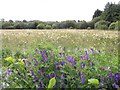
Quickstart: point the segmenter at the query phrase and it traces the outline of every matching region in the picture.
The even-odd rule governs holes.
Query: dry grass
[[[0,34],[2,42],[2,48],[6,48],[5,47],[12,49],[13,51],[23,49],[23,48],[27,49],[31,49],[37,47],[35,46],[42,42],[47,42],[45,43],[51,44],[55,47],[61,46],[66,47],[74,48],[75,47],[90,48],[88,47],[108,49],[117,48],[117,44],[118,32],[116,31],[112,31],[94,30],[62,30],[64,29],[60,30],[38,30],[34,29],[36,30],[0,30]]]

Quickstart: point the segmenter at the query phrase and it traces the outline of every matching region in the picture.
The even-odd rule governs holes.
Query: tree
[[[45,25],[42,23],[41,23],[37,25],[37,29],[45,29]]]
[[[100,16],[102,13],[102,11],[98,9],[94,12],[93,19],[96,17]]]
[[[88,25],[86,21],[82,20],[84,21],[79,21],[77,24],[77,29],[87,29]]]
[[[103,19],[112,23],[112,22],[116,22],[116,21],[120,20],[120,4],[117,4],[107,3],[105,7],[103,14],[102,12],[102,17]]]

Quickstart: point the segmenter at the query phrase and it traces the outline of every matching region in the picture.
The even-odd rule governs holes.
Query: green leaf
[[[99,83],[98,79],[88,79],[88,84],[99,84]]]
[[[49,83],[48,88],[54,88],[52,87],[56,84],[56,80],[55,77],[54,77],[50,79]]]
[[[5,58],[6,61],[14,63],[15,61],[12,57],[9,57]]]

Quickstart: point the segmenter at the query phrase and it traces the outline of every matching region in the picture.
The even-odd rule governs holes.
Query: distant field
[[[18,50],[19,48],[20,50],[24,48],[26,49],[33,48],[37,47],[35,46],[41,43],[41,42],[45,42],[50,44],[54,46],[53,48],[56,47],[60,46],[69,48],[73,48],[77,47],[82,48],[89,48],[91,47],[101,49],[108,49],[117,48],[118,31],[112,31],[94,30],[62,30],[64,29],[60,30],[60,29],[58,30],[0,30],[0,36],[2,36],[2,48],[8,47],[14,51]]]

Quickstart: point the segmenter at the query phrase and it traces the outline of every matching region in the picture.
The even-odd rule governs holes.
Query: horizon
[[[92,17],[95,11],[96,10],[98,9],[103,11],[107,2],[111,2],[116,4],[120,1],[118,0],[103,0],[99,1],[95,0],[90,1],[84,0],[85,1],[73,0],[40,0],[22,0],[17,1],[15,0],[6,1],[8,0],[3,0],[2,2],[1,0],[0,10],[2,13],[0,15],[1,20],[3,17],[5,21],[13,20],[13,21],[17,20],[21,21],[25,20],[30,21],[34,20],[47,21],[58,21],[75,20],[75,21],[80,20],[91,21],[92,19]],[[6,8],[3,6],[7,6]]]

